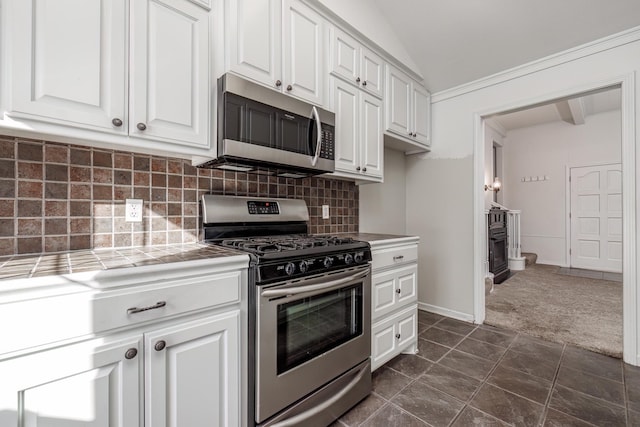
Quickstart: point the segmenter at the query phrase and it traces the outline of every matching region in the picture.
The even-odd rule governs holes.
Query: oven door
[[[331,381],[370,357],[370,266],[366,265],[301,280],[281,283],[259,289],[256,318],[256,422],[261,422]]]

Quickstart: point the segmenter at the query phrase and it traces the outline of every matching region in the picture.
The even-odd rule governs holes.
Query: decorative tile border
[[[318,177],[295,179],[195,168],[186,160],[26,139],[0,136],[0,255],[24,254],[98,248],[113,248],[198,242],[200,228],[199,197],[206,193],[266,197],[301,198],[307,202],[310,215],[310,232],[314,234],[352,232],[358,232],[358,187],[352,182]],[[144,199],[145,212],[141,223],[127,223],[124,219],[124,203],[126,198]],[[331,219],[321,219],[322,204],[330,205]]]

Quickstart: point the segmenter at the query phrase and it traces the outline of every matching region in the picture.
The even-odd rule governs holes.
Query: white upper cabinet
[[[379,97],[383,97],[383,62],[380,56],[368,49],[348,34],[333,25],[330,30],[330,38],[331,42],[330,53],[330,69],[333,74],[342,78],[349,82],[374,95]]]
[[[282,83],[282,48],[281,29],[282,23],[281,0],[227,0],[227,46],[229,69],[235,72],[272,87],[280,87]],[[280,79],[280,86],[276,83]]]
[[[403,72],[391,65],[387,65],[385,107],[386,105],[386,131],[415,145],[428,147],[430,143],[430,94],[416,81]]]
[[[10,22],[16,27],[11,33],[10,61],[11,67],[11,112],[14,117],[23,117],[126,134],[126,128],[113,126],[112,119],[125,119],[127,80],[126,70],[128,50],[126,42],[127,28],[126,19],[127,13],[125,0],[104,1],[98,0],[46,0],[26,1],[21,0],[13,2],[7,12],[11,14]]]
[[[133,136],[155,140],[179,141],[199,146],[207,146],[209,121],[209,64],[207,59],[210,47],[209,40],[209,12],[186,0],[132,0],[131,62],[129,134]]]
[[[227,23],[228,27],[226,44],[228,52],[226,69],[232,71],[275,89],[318,105],[324,105],[323,92],[327,76],[324,72],[324,18],[319,14],[298,0],[227,0]]]
[[[336,172],[341,175],[361,180],[380,182],[383,176],[382,101],[374,97],[352,85],[334,77],[332,78],[331,105],[336,115],[335,158]]]
[[[188,0],[64,0],[7,0],[6,16],[7,56],[11,73],[3,73],[6,87],[11,87],[11,94],[3,99],[7,115],[17,120],[28,120],[32,131],[87,141],[94,140],[124,145],[183,152],[185,147],[204,149],[209,147],[210,79],[210,12]],[[142,138],[132,142],[128,137]]]

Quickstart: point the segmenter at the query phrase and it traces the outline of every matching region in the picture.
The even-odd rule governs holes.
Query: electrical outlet
[[[143,199],[126,199],[125,203],[125,222],[142,222],[143,210]]]
[[[322,205],[322,218],[324,219],[328,219],[330,218],[329,211],[329,205]]]

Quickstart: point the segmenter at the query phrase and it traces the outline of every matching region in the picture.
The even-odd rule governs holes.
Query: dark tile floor
[[[400,355],[373,373],[373,392],[358,405],[335,422],[331,427],[354,426],[404,427],[409,426],[559,426],[640,426],[640,367],[633,367],[619,360],[571,346],[548,342],[530,336],[488,326],[478,326],[426,312],[419,311],[419,353],[415,355]]]

